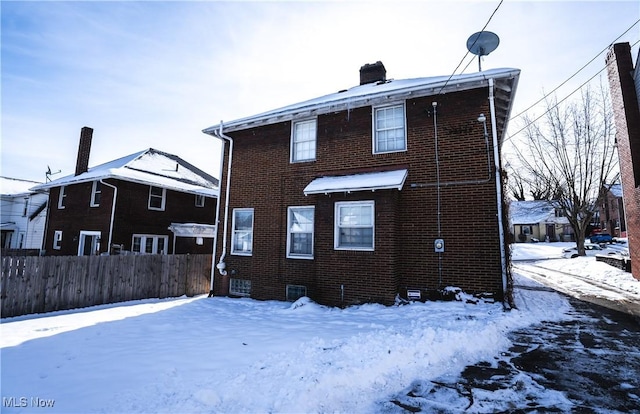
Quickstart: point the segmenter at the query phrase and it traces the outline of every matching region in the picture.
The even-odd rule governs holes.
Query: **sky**
[[[92,413],[181,412],[185,413],[268,412],[347,412],[351,413],[406,412],[389,401],[405,397],[410,390],[419,395],[423,412],[433,412],[442,407],[472,413],[489,413],[531,409],[532,404],[550,411],[569,412],[585,406],[554,389],[547,389],[536,375],[523,370],[505,378],[505,389],[471,388],[472,400],[433,386],[457,379],[465,366],[483,361],[495,368],[514,365],[509,358],[512,342],[508,333],[542,322],[546,324],[578,318],[566,296],[541,287],[536,279],[573,294],[627,301],[640,301],[640,283],[630,274],[597,261],[594,257],[561,260],[562,249],[573,243],[521,243],[512,245],[515,260],[535,260],[514,265],[516,309],[504,313],[501,303],[467,302],[472,297],[458,292],[458,302],[415,302],[403,306],[361,305],[343,309],[321,306],[304,297],[294,303],[200,296],[191,298],[151,299],[3,319],[0,325],[2,413]],[[621,352],[619,340],[611,351],[599,342],[598,355]],[[578,333],[588,338],[593,320],[583,322]],[[530,346],[547,348],[545,335]],[[579,340],[575,352],[585,352]],[[616,288],[612,292],[597,285]],[[632,389],[633,384],[618,384]],[[607,249],[619,250],[615,244]]]
[[[636,1],[393,1],[152,1],[1,1],[1,176],[41,181],[50,167],[53,180],[74,172],[81,127],[94,128],[90,167],[152,147],[176,155],[218,178],[220,174],[220,143],[201,131],[207,127],[346,89],[359,84],[359,67],[382,60],[389,78],[401,79],[477,72],[478,60],[465,49],[468,37],[484,28],[500,36],[499,48],[482,58],[482,69],[513,67],[522,70],[512,115],[519,114],[571,77],[555,94],[560,99],[573,92],[603,69],[607,47],[614,42],[629,42],[636,59],[640,37],[640,3]],[[518,118],[510,120],[510,134],[522,127]],[[530,109],[528,114],[541,114],[541,106]],[[606,70],[600,73],[606,85]],[[591,59],[595,60],[576,75]]]

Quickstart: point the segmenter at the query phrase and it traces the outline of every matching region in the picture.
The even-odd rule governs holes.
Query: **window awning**
[[[215,225],[204,224],[194,223],[172,223],[168,229],[173,232],[175,236],[180,237],[192,237],[211,238],[215,237],[216,227]]]
[[[403,186],[408,173],[407,169],[339,176],[328,176],[317,178],[310,182],[303,191],[305,195],[316,194],[326,194],[338,192],[373,191],[378,190],[395,189],[400,190]]]

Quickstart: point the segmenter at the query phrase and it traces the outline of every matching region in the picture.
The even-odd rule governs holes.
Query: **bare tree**
[[[601,86],[595,94],[590,87],[583,92],[580,99],[562,106],[557,104],[555,100],[546,102],[547,110],[542,118],[535,123],[531,118],[525,118],[524,142],[516,147],[517,160],[520,165],[520,175],[525,177],[533,195],[543,196],[551,201],[555,207],[561,210],[567,218],[575,235],[579,255],[585,255],[584,243],[586,230],[595,213],[596,206],[602,203],[609,185],[617,179],[619,174],[615,147],[613,115],[607,91]]]

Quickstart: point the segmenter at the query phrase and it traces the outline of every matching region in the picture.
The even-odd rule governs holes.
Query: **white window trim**
[[[160,254],[167,255],[169,247],[168,244],[169,240],[168,236],[164,235],[144,234],[132,234],[131,250],[133,254]],[[149,253],[143,250],[146,245],[146,239],[153,239],[152,252]],[[135,238],[140,238],[140,246],[142,251],[137,252],[133,250],[134,242]],[[159,239],[164,239],[164,251],[158,252]]]
[[[205,205],[205,196],[200,194],[196,194],[195,197],[195,206],[198,207],[204,207]]]
[[[407,127],[406,106],[405,101],[386,105],[374,106],[372,109],[372,154],[381,154],[399,152],[406,152],[408,148],[407,135]],[[377,151],[377,137],[376,120],[376,116],[377,110],[391,108],[401,106],[403,111],[404,139],[404,149],[400,149],[388,151]]]
[[[298,163],[315,161],[317,157],[317,118],[312,118],[308,119],[304,119],[292,122],[291,126],[290,149],[290,163]],[[306,123],[309,122],[314,122],[315,126],[315,131],[314,144],[315,142],[314,156],[313,158],[303,159],[295,159],[295,153],[296,155],[295,146],[295,128],[297,124]]]
[[[90,203],[90,207],[98,207],[100,206],[100,202],[95,202],[96,195],[99,194],[101,195],[101,187],[99,181],[93,181],[92,186],[91,196]]]
[[[159,211],[163,211],[165,210],[166,200],[166,188],[164,188],[156,186],[150,186],[149,188],[148,209],[151,210]],[[162,190],[162,198],[161,207],[153,207],[151,206],[151,202],[152,196],[155,197],[160,197],[156,195],[152,195],[152,189],[154,188],[161,188]]]
[[[97,237],[97,239],[92,246],[92,254],[100,252],[100,247],[101,231],[89,231],[81,230],[80,233],[78,247],[78,256],[83,256],[84,246],[85,246],[86,236]]]
[[[231,247],[231,254],[241,256],[252,256],[253,250],[254,228],[255,213],[253,208],[234,208],[232,215],[232,224]],[[236,228],[236,213],[244,211],[251,211],[252,215],[251,230],[251,243],[249,247],[249,251],[242,250],[242,251],[235,250]]]
[[[375,202],[372,200],[363,200],[363,201],[335,202],[334,219],[334,250],[364,251],[375,251]],[[372,243],[371,247],[346,247],[340,246],[340,225],[339,227],[340,219],[339,210],[341,206],[357,206],[359,205],[364,205],[372,207],[371,213]],[[366,226],[367,229],[370,226]]]
[[[305,259],[310,260],[314,259],[315,228],[315,206],[290,206],[287,210],[287,230],[286,257],[293,259]],[[313,227],[311,233],[311,254],[301,254],[291,253],[291,212],[296,209],[309,209],[313,210]]]
[[[58,202],[58,209],[64,209],[65,207],[65,200],[66,196],[65,191],[66,186],[61,186],[60,188]]]
[[[61,244],[63,236],[63,231],[61,230],[56,230],[54,231],[53,244],[53,249],[56,250],[60,250],[61,248]]]

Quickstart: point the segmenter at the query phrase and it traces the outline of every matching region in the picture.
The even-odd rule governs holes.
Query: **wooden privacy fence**
[[[2,257],[2,274],[0,282],[1,317],[7,317],[69,309],[141,299],[192,296],[209,292],[212,255],[119,255],[117,256],[88,256]]]

